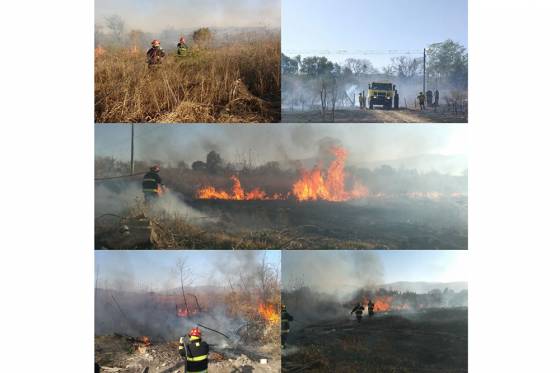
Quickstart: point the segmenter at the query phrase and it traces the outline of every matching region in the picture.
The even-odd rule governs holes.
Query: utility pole
[[[131,175],[134,174],[134,124],[131,124],[131,156],[130,169],[130,173]]]
[[[426,92],[426,50],[424,47],[423,52],[423,93],[425,96]]]

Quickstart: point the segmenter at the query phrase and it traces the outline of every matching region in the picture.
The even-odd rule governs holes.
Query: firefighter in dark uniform
[[[165,52],[164,51],[160,46],[160,41],[156,39],[154,39],[151,44],[153,46],[146,52],[147,58],[147,62],[149,67],[153,67],[157,66],[161,64],[165,56]]]
[[[364,310],[364,307],[359,303],[357,303],[350,313],[351,314],[355,313],[356,317],[356,320],[360,323],[362,319],[362,315]]]
[[[434,99],[434,106],[437,108],[439,105],[439,90],[437,89],[435,90]]]
[[[146,203],[150,203],[155,200],[163,189],[164,185],[160,176],[159,175],[160,168],[158,164],[151,167],[149,172],[144,175],[142,184],[145,201]]]
[[[177,45],[177,56],[180,57],[186,57],[188,53],[188,49],[186,44],[186,40],[185,37],[180,37],[179,42]]]
[[[293,321],[293,317],[288,313],[286,309],[286,305],[282,304],[281,309],[281,348],[285,348],[289,331],[290,326],[289,321]]]
[[[368,307],[368,316],[369,318],[373,317],[374,313],[374,302],[370,299],[368,302],[367,309]]]
[[[362,92],[360,92],[359,95],[359,105],[360,109],[363,109],[365,105],[364,104],[364,98]]]
[[[433,103],[433,92],[430,90],[429,89],[426,93],[426,98],[428,106],[428,107],[432,107]]]
[[[179,342],[179,354],[185,359],[185,373],[189,373],[193,372],[204,373],[208,373],[208,365],[209,345],[201,339],[201,331],[196,327],[189,332],[187,336],[181,337]]]
[[[418,96],[417,96],[420,108],[420,110],[424,110],[425,108],[425,96],[423,92],[420,92]]]
[[[394,99],[394,109],[399,109],[399,95],[397,90],[395,90]]]

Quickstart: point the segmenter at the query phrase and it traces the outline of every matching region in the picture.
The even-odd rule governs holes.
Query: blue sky
[[[381,67],[390,62],[391,55],[341,55],[332,52],[341,50],[352,51],[384,51],[421,50],[430,44],[448,39],[456,41],[468,47],[468,21],[467,0],[428,0],[424,1],[404,0],[349,0],[345,1],[333,0],[282,0],[282,51],[291,56],[299,54],[306,55],[305,51],[330,51],[333,55],[321,54],[340,62],[349,57],[370,59],[375,67]]]
[[[134,250],[132,251],[95,251],[95,265],[101,282],[100,287],[106,281],[110,283],[119,281],[135,285],[140,284],[147,284],[157,290],[172,288],[177,286],[177,276],[173,271],[178,258],[185,258],[188,266],[196,278],[196,285],[227,285],[226,280],[217,267],[227,270],[228,264],[234,265],[238,263],[243,255],[256,254],[260,261],[263,255],[266,255],[266,262],[280,270],[281,252],[275,250],[248,252],[227,250]]]
[[[439,251],[431,250],[426,251],[406,250],[399,250],[395,251],[377,251],[384,267],[384,283],[403,281],[449,282],[460,281],[468,281],[467,251],[449,250],[443,250]]]

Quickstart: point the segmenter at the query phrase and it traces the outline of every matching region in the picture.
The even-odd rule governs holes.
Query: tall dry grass
[[[206,49],[191,50],[189,56],[178,59],[174,54],[175,50],[167,50],[168,54],[161,65],[151,68],[147,66],[144,53],[133,53],[127,50],[106,51],[97,55],[95,62],[95,120],[99,123],[142,122],[192,123],[225,122],[278,122],[280,118],[280,36],[276,35],[249,41],[239,41],[217,47]]]

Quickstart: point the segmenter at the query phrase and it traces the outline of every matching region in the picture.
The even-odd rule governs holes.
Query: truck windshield
[[[371,85],[371,89],[376,90],[392,90],[392,84],[390,83],[372,83]]]

